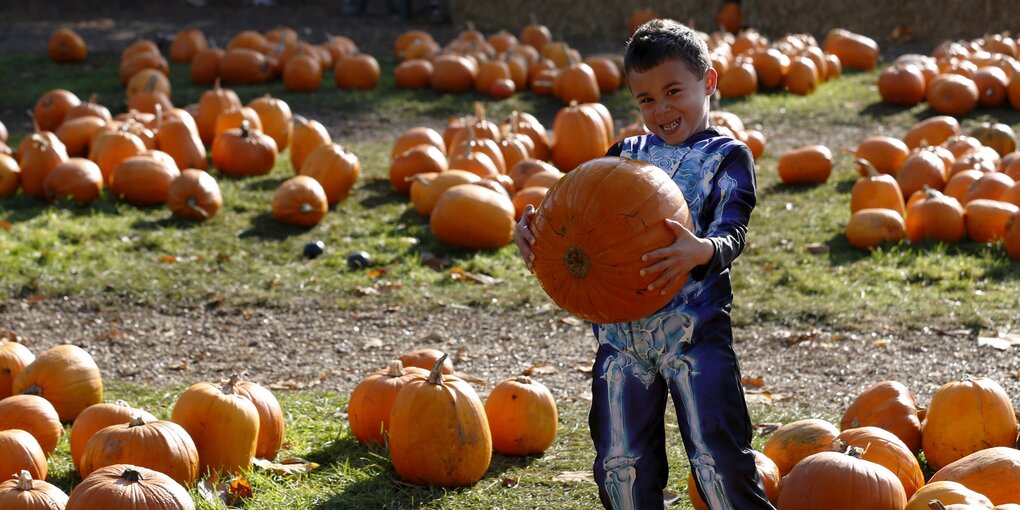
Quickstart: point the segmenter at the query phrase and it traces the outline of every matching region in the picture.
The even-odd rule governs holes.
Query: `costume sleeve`
[[[715,177],[712,189],[706,199],[703,210],[706,220],[710,221],[703,236],[714,244],[714,255],[708,263],[695,268],[690,275],[696,280],[701,280],[708,274],[717,273],[730,266],[744,249],[746,232],[751,213],[756,203],[756,183],[753,159],[748,148],[741,144],[729,153],[723,160]]]
[[[610,147],[607,151],[605,155],[607,157],[619,157],[622,153],[622,147],[621,142],[617,142]]]

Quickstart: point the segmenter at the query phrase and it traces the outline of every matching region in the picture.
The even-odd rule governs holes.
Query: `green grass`
[[[247,510],[311,509],[399,509],[412,508],[478,510],[500,508],[597,508],[599,504],[596,486],[589,482],[563,482],[553,480],[560,473],[590,470],[594,454],[587,428],[588,401],[559,402],[559,433],[552,447],[542,455],[512,457],[494,453],[490,467],[481,481],[468,488],[423,488],[402,483],[390,462],[384,445],[360,445],[348,430],[346,416],[346,397],[331,393],[299,392],[276,392],[284,410],[287,429],[285,448],[277,458],[296,456],[316,463],[320,466],[306,475],[284,476],[276,475],[256,467],[241,474],[254,488],[254,496],[240,505]],[[105,399],[121,399],[151,412],[159,419],[168,419],[177,396],[183,388],[148,389],[142,386],[114,382],[107,385]],[[686,494],[688,467],[671,405],[667,415],[667,440],[670,470],[668,489],[681,495],[681,503],[673,508],[690,509]],[[80,481],[69,456],[68,437],[65,433],[50,461],[49,481],[68,493]],[[817,417],[834,421],[839,417],[820,415],[799,407],[751,405],[753,423],[783,423],[802,418]],[[200,510],[222,509],[226,506],[205,500],[195,488],[190,488]],[[755,436],[754,445],[760,451],[765,438]]]

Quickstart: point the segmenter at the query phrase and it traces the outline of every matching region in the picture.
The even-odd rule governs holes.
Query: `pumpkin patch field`
[[[280,2],[177,2],[131,10],[0,6],[0,144],[0,483],[0,508],[7,489],[47,494],[70,508],[93,508],[113,483],[174,494],[181,508],[311,509],[410,508],[599,508],[587,418],[595,349],[590,323],[557,307],[520,258],[511,231],[524,206],[592,184],[569,172],[582,163],[607,174],[613,161],[596,161],[617,138],[645,132],[619,70],[625,36],[562,35],[544,25],[482,27],[430,13],[405,19],[375,1],[360,15],[339,4],[309,0],[304,8]],[[942,504],[1020,505],[1020,473],[994,474],[989,466],[1020,465],[1015,407],[1020,405],[1020,151],[1020,66],[1003,35],[959,34],[959,42],[890,39],[886,34],[709,32],[712,65],[729,75],[726,93],[713,100],[711,124],[750,145],[756,161],[757,197],[744,251],[732,266],[734,335],[762,478],[779,509],[816,505],[800,495],[824,480],[869,475],[875,497],[912,510],[955,490]],[[667,412],[670,476],[665,499],[671,508],[706,508],[692,485],[673,410]],[[569,271],[540,265],[536,273],[588,273],[586,254],[562,253]],[[620,25],[657,14],[620,8]]]

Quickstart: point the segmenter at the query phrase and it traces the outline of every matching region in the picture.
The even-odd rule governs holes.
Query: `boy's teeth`
[[[671,122],[672,123],[662,125],[663,128],[668,130],[669,129],[675,128],[679,124],[679,120],[678,120]]]

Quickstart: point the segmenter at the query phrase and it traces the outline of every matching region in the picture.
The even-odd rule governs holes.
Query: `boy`
[[[649,263],[641,273],[660,273],[648,289],[661,291],[674,279],[690,272],[690,279],[664,309],[631,323],[593,324],[599,346],[594,367],[590,430],[597,452],[594,469],[602,503],[607,509],[661,509],[668,474],[663,417],[667,391],[672,394],[684,443],[700,495],[711,510],[745,510],[772,509],[759,479],[751,446],[751,426],[743,394],[737,360],[732,347],[730,311],[732,295],[729,272],[732,261],[742,252],[749,216],[756,202],[753,160],[747,146],[709,127],[709,102],[716,89],[717,73],[712,67],[705,42],[692,30],[676,21],[660,19],[647,22],[628,41],[624,64],[627,83],[650,134],[628,138],[611,147],[607,155],[643,160],[670,174],[687,200],[694,226],[694,232],[671,220],[665,221],[676,234],[675,243],[648,252],[641,258]],[[535,210],[529,207],[515,228],[515,240],[530,270],[534,259],[534,238],[528,229]]]

